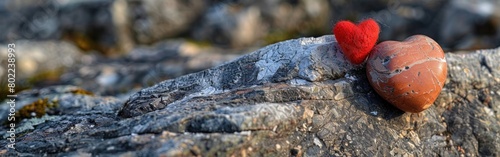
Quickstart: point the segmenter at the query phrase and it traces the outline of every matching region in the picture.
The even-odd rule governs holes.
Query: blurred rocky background
[[[316,37],[331,33],[332,26],[339,20],[359,21],[366,18],[374,18],[382,28],[379,41],[392,40],[402,40],[414,34],[424,34],[433,38],[447,51],[486,49],[500,47],[500,0],[426,0],[422,1],[408,0],[237,0],[216,1],[212,0],[41,0],[0,0],[0,76],[1,96],[5,96],[6,88],[7,44],[16,43],[16,90],[60,84],[76,85],[100,95],[115,95],[124,94],[125,99],[129,93],[165,80],[218,65],[263,46],[288,39],[309,36]]]

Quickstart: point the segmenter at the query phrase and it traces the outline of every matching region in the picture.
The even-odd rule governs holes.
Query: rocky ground
[[[379,41],[392,40],[402,40],[412,35],[421,34],[429,36],[435,40],[447,51],[486,49],[499,47],[500,40],[500,10],[500,1],[483,0],[473,1],[457,0],[417,1],[371,0],[336,1],[320,0],[311,1],[303,0],[245,1],[239,0],[226,1],[156,0],[133,1],[129,0],[73,0],[69,1],[53,0],[5,0],[0,5],[0,14],[4,22],[0,23],[0,53],[0,78],[5,78],[7,71],[6,65],[7,45],[14,42],[17,46],[18,90],[61,84],[79,86],[100,94],[113,95],[125,93],[137,87],[141,88],[162,80],[209,68],[229,60],[243,53],[247,53],[263,46],[293,38],[330,35],[332,26],[340,20],[358,21],[368,18],[374,18],[382,28]],[[137,60],[133,58],[150,58],[154,56],[161,58],[169,58],[164,61]],[[118,63],[130,62],[130,66],[114,67]],[[148,62],[158,63],[156,67],[147,67]],[[6,82],[2,79],[0,85],[4,87]],[[214,56],[206,60],[202,56]],[[184,65],[183,60],[191,63]],[[191,61],[191,57],[198,58]]]
[[[8,44],[16,44],[16,84],[17,98],[16,151],[0,148],[0,156],[10,155],[35,156],[42,154],[58,156],[116,155],[155,156],[159,155],[176,156],[260,156],[264,155],[287,156],[490,156],[499,156],[499,131],[500,65],[495,61],[499,59],[500,19],[500,1],[482,0],[473,1],[459,0],[414,1],[374,0],[331,1],[325,0],[219,1],[167,0],[70,0],[4,0],[0,4],[0,64],[0,78],[6,78],[7,72]],[[402,40],[412,35],[423,34],[435,39],[445,50],[448,63],[448,77],[445,87],[432,108],[420,114],[403,113],[380,98],[367,82],[364,67],[349,64],[335,45],[334,38],[330,35],[332,26],[339,20],[359,21],[368,18],[376,19],[381,29],[379,41]],[[6,120],[10,111],[5,88],[0,88],[0,106],[1,136],[5,139],[10,135]],[[0,87],[6,87],[7,79],[0,79]],[[9,141],[0,140],[1,145],[8,145]]]
[[[107,155],[136,156],[231,156],[441,156],[498,156],[500,139],[500,65],[496,60],[500,59],[500,48],[465,52],[445,53],[448,64],[448,78],[442,92],[431,108],[419,114],[405,113],[388,104],[375,93],[367,81],[364,67],[350,65],[340,51],[333,36],[328,35],[318,38],[299,38],[270,45],[216,67],[164,81],[134,93],[129,97],[102,96],[74,86],[56,86],[19,92],[16,107],[23,120],[15,125],[15,149],[0,148],[0,155],[34,156],[38,155],[73,156]],[[4,125],[0,130],[0,135],[5,139],[9,136],[9,127]],[[8,104],[1,104],[0,115],[7,115],[9,110]],[[8,140],[2,140],[0,145],[9,145]],[[6,121],[7,116],[2,116],[2,122]]]

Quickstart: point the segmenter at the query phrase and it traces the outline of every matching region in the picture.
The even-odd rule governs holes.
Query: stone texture
[[[494,61],[500,58],[500,49],[485,50],[463,53],[446,53],[449,75],[444,88],[434,105],[420,114],[405,113],[391,106],[373,91],[367,80],[364,68],[351,66],[340,51],[332,35],[315,38],[303,38],[286,41],[265,47],[228,63],[203,71],[164,81],[136,93],[126,101],[98,96],[76,94],[65,90],[54,90],[44,89],[26,92],[18,98],[22,107],[21,100],[58,97],[62,100],[76,100],[60,102],[61,107],[59,113],[25,120],[18,124],[16,150],[0,149],[0,155],[32,156],[37,155],[80,156],[88,155],[119,156],[198,156],[415,156],[498,156],[500,137],[500,103],[500,64]],[[5,138],[7,128],[1,127],[0,135]],[[53,91],[54,95],[44,94],[43,90]],[[0,145],[6,145],[8,141],[2,140]],[[6,113],[3,106],[0,113]]]

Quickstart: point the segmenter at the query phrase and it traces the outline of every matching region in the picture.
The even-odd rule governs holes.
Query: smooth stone
[[[369,82],[378,94],[393,105],[402,110],[407,112],[418,113],[430,107],[437,98],[443,87],[447,76],[447,65],[442,48],[432,39],[423,35],[414,35],[401,42],[397,41],[385,41],[375,46],[368,59],[366,70]]]

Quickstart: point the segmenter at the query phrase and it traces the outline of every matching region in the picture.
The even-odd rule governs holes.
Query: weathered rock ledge
[[[448,77],[446,84],[434,106],[420,114],[404,113],[388,104],[374,92],[366,79],[364,67],[355,67],[348,63],[336,45],[334,37],[330,35],[317,38],[302,38],[282,42],[263,48],[229,63],[200,72],[165,81],[144,89],[124,101],[115,98],[80,94],[77,87],[62,86],[24,92],[18,95],[17,108],[42,98],[58,103],[56,111],[39,118],[27,119],[16,125],[16,150],[0,148],[0,155],[11,155],[32,156],[42,154],[61,156],[101,155],[134,156],[231,156],[408,156],[457,156],[463,154],[469,156],[500,156],[500,62],[500,49],[484,50],[460,53],[447,53]],[[2,103],[0,111],[4,122],[9,109],[8,105]],[[2,127],[0,134],[6,140],[8,128]],[[5,140],[1,140],[0,145],[10,144]]]

